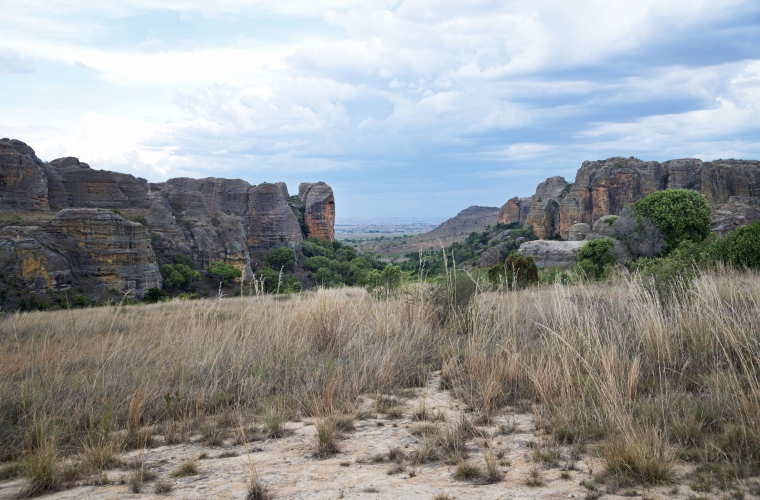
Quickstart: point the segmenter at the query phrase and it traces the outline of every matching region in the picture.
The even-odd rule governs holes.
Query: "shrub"
[[[497,264],[490,268],[487,275],[489,280],[496,286],[501,286],[505,285],[510,288],[524,288],[538,282],[538,269],[532,256],[525,257],[517,252],[512,252],[508,256],[503,264]]]
[[[382,294],[387,297],[390,296],[391,292],[399,287],[402,281],[402,272],[400,267],[389,263],[382,271],[382,272],[375,270],[370,271],[367,278],[368,286],[368,291]]]
[[[724,238],[716,240],[710,244],[706,250],[706,257],[712,261],[720,261],[733,266],[745,266],[751,268],[760,268],[760,220],[750,225],[741,227],[728,235]]]
[[[89,301],[88,300],[85,296],[81,294],[76,294],[73,300],[73,302],[74,306],[79,307],[85,307],[87,306]]]
[[[145,216],[140,215],[133,217],[131,220],[144,226],[148,226],[148,222]]]
[[[200,273],[192,269],[186,264],[179,263],[173,265],[167,264],[162,266],[160,270],[161,273],[164,278],[164,285],[168,287],[183,287],[191,282],[200,280]],[[175,254],[176,256],[180,254]]]
[[[649,219],[663,232],[665,241],[669,250],[677,247],[679,243],[687,239],[696,242],[701,242],[710,234],[711,212],[709,205],[702,195],[692,190],[682,189],[670,189],[653,193],[638,201],[634,205],[634,211],[638,220]]]
[[[240,277],[242,274],[240,270],[231,265],[218,261],[216,261],[211,263],[207,270],[210,275],[220,282],[228,282]]]
[[[283,267],[285,271],[291,271],[295,270],[295,253],[293,249],[287,247],[283,247],[270,251],[266,256],[265,260],[272,269],[279,270]]]
[[[614,264],[617,260],[615,253],[615,242],[608,238],[604,238],[589,241],[581,249],[577,257],[577,261],[580,268],[585,272],[587,276],[598,279],[604,276],[607,266]]]
[[[263,281],[263,287],[265,292],[271,293],[277,291],[279,278],[279,273],[273,269],[268,267],[264,267],[258,271],[254,275],[256,280]]]

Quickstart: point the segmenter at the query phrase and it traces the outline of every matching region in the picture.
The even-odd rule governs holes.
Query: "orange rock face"
[[[531,225],[536,235],[539,239],[545,239],[555,235],[558,231],[560,224],[560,205],[567,191],[569,185],[563,177],[557,176],[548,179],[538,185],[536,193],[532,198],[530,212],[527,219],[526,224]]]
[[[299,187],[299,193],[298,197],[305,208],[304,217],[308,230],[309,237],[314,237],[323,240],[334,241],[335,207],[335,201],[332,188],[324,182],[318,182],[316,183],[301,183]]]
[[[500,209],[498,222],[501,224],[510,224],[514,223],[525,224],[530,213],[532,199],[528,197],[519,198],[515,197],[506,202]]]

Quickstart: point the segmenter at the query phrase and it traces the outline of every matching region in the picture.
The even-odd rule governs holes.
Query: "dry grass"
[[[565,444],[599,441],[609,472],[649,483],[668,482],[675,460],[690,460],[731,479],[760,473],[760,290],[758,274],[722,271],[695,278],[664,302],[636,278],[619,278],[601,283],[543,286],[522,291],[478,294],[466,308],[441,309],[418,284],[396,298],[378,301],[359,289],[322,290],[283,301],[260,297],[5,315],[0,321],[0,460],[25,460],[33,492],[59,487],[58,453],[80,453],[93,472],[107,467],[116,449],[149,446],[155,423],[176,439],[191,435],[191,422],[203,422],[208,439],[216,442],[246,419],[264,420],[271,436],[281,435],[286,419],[311,414],[336,436],[343,429],[334,416],[354,414],[359,394],[398,394],[401,388],[425,384],[429,371],[442,369],[442,383],[475,412],[479,422],[491,422],[504,405],[536,405],[540,427]],[[436,436],[425,436],[411,455],[417,464],[444,456],[456,464],[464,460],[473,425],[464,421],[446,422]],[[404,403],[395,397],[377,396],[375,410],[392,418],[404,412]],[[421,421],[430,420],[430,411],[422,402],[412,416]],[[122,441],[89,441],[94,429],[102,436],[123,436]]]

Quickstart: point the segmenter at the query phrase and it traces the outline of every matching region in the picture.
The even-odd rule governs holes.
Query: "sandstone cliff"
[[[2,139],[0,143],[0,211],[24,214],[24,224],[0,229],[0,265],[4,278],[21,281],[31,289],[65,289],[86,279],[98,286],[120,290],[128,288],[141,295],[146,289],[160,284],[159,264],[171,262],[174,253],[186,255],[203,267],[218,259],[239,268],[247,279],[270,250],[288,245],[300,255],[304,229],[313,237],[332,240],[334,236],[335,202],[332,190],[326,183],[301,184],[299,205],[293,208],[285,183],[252,185],[240,179],[207,178],[203,179],[177,178],[160,183],[151,183],[127,174],[93,169],[72,156],[43,163],[29,146],[18,140]],[[306,220],[303,228],[299,223],[299,214]]]
[[[300,183],[298,197],[304,207],[304,220],[310,237],[315,237],[322,240],[334,241],[335,202],[332,188],[323,182],[315,183]]]
[[[148,233],[142,225],[128,221],[119,215],[105,210],[89,209],[65,209],[58,213],[46,229],[35,226],[24,227],[12,226],[3,228],[0,232],[0,268],[5,276],[19,279],[29,288],[36,290],[64,290],[84,278],[93,278],[102,289],[131,290],[140,298],[147,289],[161,286],[162,280]]]
[[[528,218],[531,210],[532,198],[528,197],[521,197],[523,198],[514,197],[506,202],[501,208],[498,215],[498,223],[503,224],[509,224],[518,223],[522,225],[526,224]]]
[[[570,240],[572,227],[581,228],[578,224],[592,225],[605,215],[617,215],[626,206],[656,191],[681,188],[699,190],[717,211],[719,205],[727,204],[732,196],[742,196],[752,198],[760,197],[760,162],[741,160],[719,160],[712,162],[704,162],[698,159],[677,159],[661,163],[652,161],[647,162],[634,158],[615,157],[599,161],[585,161],[577,173],[573,183],[563,185],[564,179],[560,177],[552,177],[538,185],[536,192],[531,198],[511,199],[501,208],[500,222],[518,222],[531,225],[539,238],[559,237]],[[530,207],[528,216],[523,220],[522,216],[526,206]],[[739,217],[732,222],[752,219],[751,213],[748,217]],[[716,220],[714,226],[717,231],[722,221]],[[579,238],[579,233],[575,230],[572,239]]]

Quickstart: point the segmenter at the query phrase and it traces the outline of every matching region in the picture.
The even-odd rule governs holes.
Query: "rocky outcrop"
[[[727,203],[713,209],[713,213],[711,226],[713,231],[724,238],[728,233],[741,226],[751,224],[760,220],[760,198],[754,198],[746,196],[731,196]]]
[[[246,278],[252,274],[250,259],[247,249],[246,234],[242,218],[220,212],[212,215],[207,204],[208,200],[200,191],[175,191],[171,188],[166,188],[152,195],[152,207],[146,217],[151,232],[154,236],[153,245],[157,255],[162,262],[170,262],[174,253],[180,253],[189,257],[202,267],[206,267],[213,261],[220,261],[236,266]]]
[[[524,256],[532,255],[538,267],[543,268],[559,267],[568,268],[574,264],[580,249],[588,242],[584,241],[563,241],[541,240],[536,240],[523,243],[517,251]]]
[[[301,228],[295,215],[287,202],[288,194],[283,185],[264,183],[249,189],[249,210],[243,221],[247,232],[247,246],[252,263],[256,264],[261,262],[266,254],[270,250],[286,246],[293,248],[297,253],[301,253],[302,239]]]
[[[760,197],[760,162],[744,160],[718,160],[713,162],[705,163],[701,172],[701,192],[709,202],[723,204],[728,203],[731,196]]]
[[[73,157],[67,157],[51,161],[45,167],[45,171],[48,178],[53,179],[53,187],[50,208],[55,210],[68,207],[117,209],[126,208],[150,208],[148,197],[148,184],[146,180],[127,174],[95,169]]]
[[[591,225],[584,223],[577,223],[570,227],[568,238],[569,241],[581,241],[586,239],[587,235],[591,233]]]
[[[711,204],[727,204],[731,196],[760,197],[760,162],[741,160],[719,160],[712,162],[703,162],[698,159],[677,159],[661,163],[652,161],[647,162],[634,158],[614,157],[599,161],[585,161],[578,171],[574,183],[562,189],[563,179],[557,176],[539,184],[530,204],[530,213],[524,223],[532,226],[536,235],[541,238],[560,237],[564,239],[578,238],[578,231],[570,238],[571,228],[578,224],[591,225],[604,216],[619,214],[623,208],[656,191],[667,189],[691,189],[701,192]],[[519,222],[526,199],[513,198],[504,205],[500,213],[500,221]]]
[[[532,199],[528,197],[519,198],[515,196],[502,206],[499,212],[498,219],[498,223],[503,224],[512,224],[516,223],[521,225],[525,224],[530,214]]]
[[[332,188],[324,182],[319,182],[315,183],[300,183],[298,197],[304,207],[304,219],[308,232],[308,236],[330,241],[334,241],[335,202]],[[287,199],[287,191],[285,191],[285,196]]]
[[[0,232],[0,272],[5,276],[20,280],[25,287],[34,290],[63,290],[69,288],[74,282],[71,259],[63,249],[59,241],[48,232],[37,226],[10,226],[3,228]]]
[[[162,280],[149,235],[141,224],[128,221],[121,216],[106,210],[90,209],[66,209],[59,212],[53,221],[51,231],[70,260],[75,277],[86,275],[95,277],[108,288],[114,288],[118,290],[134,290],[138,298],[149,288],[161,287]]]
[[[548,238],[556,234],[559,229],[560,223],[560,206],[570,187],[563,177],[558,176],[549,178],[545,181],[539,184],[530,204],[530,211],[526,223],[532,226],[535,234],[539,238]]]
[[[53,220],[49,228],[12,226],[4,228],[0,233],[0,267],[5,275],[19,279],[29,288],[36,290],[63,290],[83,279],[91,279],[103,289],[131,290],[140,298],[147,289],[162,286],[162,280],[148,233],[142,225],[128,221],[119,215],[106,210],[90,209],[66,209],[59,212]]]
[[[29,215],[24,226],[13,226],[0,230],[0,269],[4,269],[3,278],[21,281],[33,289],[63,289],[84,279],[100,288],[135,289],[139,296],[148,288],[162,284],[158,269],[160,264],[170,262],[175,253],[186,255],[203,267],[218,259],[242,270],[244,278],[252,274],[270,250],[288,245],[300,254],[305,229],[314,237],[332,240],[334,236],[335,202],[331,187],[323,182],[302,184],[299,199],[290,197],[285,183],[253,185],[239,179],[208,178],[204,179],[176,178],[160,183],[151,183],[131,175],[95,169],[73,157],[62,158],[46,163],[37,158],[33,150],[21,141],[1,139],[0,147],[0,210],[41,213]],[[295,201],[303,222],[303,228],[290,204]],[[46,224],[28,225],[39,220]],[[127,221],[121,213],[137,222]]]
[[[32,211],[49,211],[48,188],[48,182],[44,170],[44,163],[37,158],[32,148],[20,141],[5,138],[0,140],[0,209],[5,210]]]

